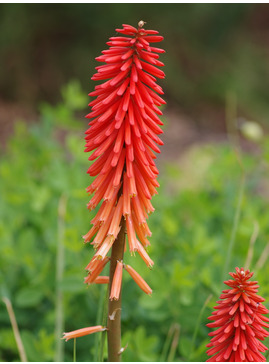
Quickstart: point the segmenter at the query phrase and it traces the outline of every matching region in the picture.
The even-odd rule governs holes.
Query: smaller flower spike
[[[208,335],[212,337],[210,343],[206,346],[210,348],[207,353],[211,358],[206,361],[237,362],[262,362],[267,360],[260,352],[264,352],[269,349],[259,341],[264,340],[269,334],[263,327],[269,328],[269,318],[262,316],[269,312],[262,303],[264,299],[256,294],[258,286],[256,281],[248,281],[254,274],[247,270],[236,268],[236,273],[229,273],[233,279],[224,282],[230,289],[223,290],[219,301],[217,301],[218,305],[214,307],[216,309],[208,319],[215,322],[207,324],[208,328],[219,328]]]
[[[88,327],[80,329],[66,333],[62,334],[64,335],[62,339],[66,339],[64,340],[67,341],[71,339],[88,335],[94,333],[107,330],[106,327],[104,327],[100,325],[97,326],[89,327]]]

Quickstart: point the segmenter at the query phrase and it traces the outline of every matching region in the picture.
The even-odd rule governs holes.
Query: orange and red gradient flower
[[[211,348],[206,352],[211,358],[206,361],[237,362],[259,362],[266,361],[264,356],[259,352],[264,352],[269,349],[259,341],[264,340],[269,334],[263,327],[268,328],[269,319],[263,315],[269,312],[262,303],[264,299],[256,294],[258,288],[257,281],[248,281],[254,274],[247,270],[236,268],[236,273],[229,273],[233,279],[223,282],[231,288],[223,290],[219,301],[217,301],[218,305],[214,307],[216,309],[208,319],[215,322],[207,324],[208,327],[217,329],[209,334],[212,338],[207,347]]]
[[[92,119],[89,123],[90,127],[86,132],[85,152],[93,152],[89,158],[93,162],[87,172],[91,176],[96,177],[87,190],[88,194],[94,194],[88,204],[88,209],[93,210],[100,202],[100,208],[93,220],[91,229],[84,237],[84,242],[90,242],[97,251],[86,269],[89,270],[89,276],[85,278],[85,283],[93,283],[102,271],[103,264],[97,264],[98,260],[104,261],[120,231],[122,216],[126,221],[126,225],[129,249],[132,255],[136,250],[149,267],[154,264],[144,249],[149,245],[148,237],[152,235],[147,223],[148,215],[154,211],[151,201],[153,195],[157,193],[156,189],[159,185],[157,181],[158,170],[154,162],[155,154],[160,152],[158,146],[163,144],[158,135],[162,133],[161,125],[163,124],[159,117],[163,113],[157,108],[166,102],[158,95],[163,94],[162,88],[156,83],[157,78],[165,78],[164,72],[158,68],[164,65],[159,60],[159,55],[163,50],[151,45],[164,39],[156,31],[143,29],[144,22],[139,22],[138,28],[124,24],[122,29],[115,29],[121,36],[111,37],[108,43],[109,49],[103,51],[101,56],[95,59],[106,64],[96,67],[97,72],[91,79],[102,82],[88,95],[96,97],[90,104],[91,112],[85,117]]]

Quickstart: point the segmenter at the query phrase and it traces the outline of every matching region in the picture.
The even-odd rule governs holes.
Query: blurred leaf
[[[81,274],[81,276],[77,276],[74,274],[71,276],[65,277],[60,285],[61,289],[65,292],[75,293],[82,292],[86,292],[86,287],[83,283],[83,278]]]
[[[0,346],[1,348],[11,350],[15,352],[17,351],[17,346],[14,335],[13,331],[11,328],[7,329],[2,328],[0,332]]]
[[[88,98],[86,94],[82,91],[81,85],[78,80],[71,80],[62,90],[62,94],[64,103],[72,110],[75,110],[84,109],[88,102]]]
[[[22,331],[21,334],[22,341],[25,349],[26,355],[29,361],[36,361],[40,360],[40,353],[38,352],[36,347],[35,344],[36,337],[32,332],[28,331]]]
[[[189,358],[190,353],[192,349],[192,344],[191,339],[183,335],[181,335],[179,339],[179,348],[181,355],[185,358]]]
[[[40,289],[41,288],[36,286],[34,287],[25,287],[19,290],[15,298],[15,302],[18,307],[32,307],[36,306],[40,303],[44,296],[44,292]]]
[[[145,362],[150,361],[156,361],[157,357],[155,351],[155,349],[158,344],[158,337],[154,335],[148,336],[146,332],[145,328],[140,326],[134,331],[125,333],[122,340],[123,346],[127,345],[126,349],[122,356],[123,356],[124,360],[129,361],[141,361]]]

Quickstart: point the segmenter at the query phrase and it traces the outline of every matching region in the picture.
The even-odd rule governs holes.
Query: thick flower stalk
[[[212,337],[210,343],[206,346],[210,348],[207,353],[211,358],[206,361],[237,362],[259,362],[266,361],[265,357],[260,353],[269,349],[259,340],[264,340],[269,334],[263,327],[268,328],[269,319],[263,315],[269,312],[262,303],[264,299],[256,294],[258,288],[257,281],[248,281],[254,274],[247,270],[236,268],[236,273],[229,273],[233,279],[223,282],[231,288],[223,290],[219,301],[217,301],[218,305],[214,307],[216,309],[208,319],[214,322],[206,325],[211,328],[219,328],[208,335]]]
[[[85,284],[102,283],[109,283],[108,334],[108,361],[120,361],[120,337],[121,286],[123,270],[127,271],[132,278],[145,293],[151,294],[152,290],[139,274],[129,265],[124,264],[124,250],[129,249],[131,255],[137,252],[149,268],[154,265],[145,248],[150,245],[148,238],[152,235],[147,223],[148,216],[155,210],[151,203],[152,196],[156,194],[158,170],[155,164],[156,153],[160,153],[159,145],[163,144],[158,135],[162,133],[162,122],[159,117],[162,113],[158,107],[166,103],[160,96],[164,92],[157,82],[157,78],[161,79],[165,77],[164,72],[157,68],[164,65],[159,60],[159,55],[163,50],[152,45],[163,40],[157,31],[143,29],[144,22],[140,21],[137,28],[124,24],[122,29],[115,29],[119,36],[111,37],[108,43],[109,49],[102,51],[102,55],[95,60],[105,63],[97,67],[97,72],[91,80],[101,81],[89,95],[96,98],[89,104],[91,111],[86,117],[90,119],[89,128],[86,132],[85,152],[92,152],[89,160],[93,162],[86,173],[95,178],[86,191],[92,196],[87,206],[90,211],[99,206],[99,210],[91,222],[92,226],[84,238],[85,243],[91,242],[96,252],[86,267],[88,274],[85,280]],[[107,263],[111,264],[109,277],[101,275]],[[127,234],[128,246],[124,239]]]

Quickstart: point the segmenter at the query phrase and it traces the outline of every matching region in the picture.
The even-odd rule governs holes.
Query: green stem
[[[170,342],[171,342],[174,330],[174,325],[176,324],[172,324],[170,327],[164,343],[163,349],[160,358],[160,362],[162,362],[166,361],[166,356],[167,358]]]
[[[55,309],[56,313],[55,332],[56,343],[55,358],[55,362],[62,362],[64,357],[64,342],[60,338],[64,330],[64,315],[63,298],[63,294],[61,286],[62,281],[64,272],[64,244],[65,220],[67,199],[64,193],[60,198],[58,206],[58,239],[56,261],[56,305]]]
[[[101,292],[99,300],[98,309],[96,320],[96,325],[99,325],[101,321],[102,322],[102,326],[106,326],[106,319],[107,313],[105,309],[106,306],[107,308],[107,294],[105,293],[108,289],[107,285],[103,284],[101,288]],[[102,343],[103,333],[105,336],[106,332],[104,331],[99,333],[95,334],[95,357],[94,361],[97,362],[102,362],[103,360],[103,352]]]
[[[245,170],[242,161],[239,146],[237,130],[235,125],[237,114],[237,104],[236,95],[233,93],[228,93],[226,97],[226,115],[227,135],[231,145],[234,151],[241,173],[240,181],[239,186],[238,198],[237,202],[236,209],[233,221],[233,225],[228,247],[228,250],[224,266],[223,275],[223,280],[225,280],[227,276],[227,272],[229,267],[232,252],[234,247],[236,234],[238,228],[240,217],[243,197],[245,186]]]
[[[167,361],[170,362],[174,361],[174,359],[177,347],[178,347],[178,344],[180,332],[180,326],[177,324],[175,324],[174,327],[174,334],[171,345],[169,354],[168,355]]]
[[[249,247],[245,263],[244,267],[245,269],[249,269],[251,265],[254,251],[254,245],[257,239],[259,232],[259,225],[257,221],[254,221],[254,227],[253,232],[250,239]]]
[[[106,295],[104,302],[103,311],[103,313],[102,326],[106,327],[107,318],[107,314],[108,308],[107,304],[109,297],[109,286],[107,286]],[[101,339],[99,355],[98,362],[102,362],[104,361],[103,356],[104,358],[104,349],[106,334],[107,334],[106,331],[102,331],[104,332],[101,332]]]
[[[193,336],[192,338],[191,347],[189,358],[190,361],[193,352],[195,345],[195,341],[198,333],[198,329],[199,329],[202,317],[202,316],[207,305],[211,299],[213,295],[211,294],[210,294],[205,301],[200,311],[198,318],[196,322],[196,324]]]
[[[238,199],[237,202],[235,214],[233,222],[233,225],[230,239],[228,247],[228,250],[225,262],[223,274],[223,280],[227,279],[227,274],[231,258],[231,255],[234,247],[236,234],[238,228],[240,217],[243,198],[245,186],[245,176],[246,175],[242,174],[240,182]]]
[[[263,268],[263,267],[266,262],[269,255],[269,243],[267,243],[256,264],[255,267],[254,271],[257,271]]]
[[[27,362],[27,359],[23,344],[21,338],[15,315],[13,309],[11,301],[6,297],[3,297],[2,300],[5,304],[7,309],[11,324],[15,339],[18,348],[20,359],[23,362]]]
[[[118,301],[108,299],[108,312],[107,325],[108,333],[107,331],[108,345],[108,362],[117,362],[121,361],[121,352],[120,354],[121,346],[121,293]],[[117,262],[123,260],[124,251],[125,243],[125,234],[126,224],[124,218],[122,218],[121,223],[121,229],[119,233],[117,238],[113,244],[112,249],[110,265],[109,286],[109,294],[110,292],[114,274],[116,268]]]
[[[74,338],[73,349],[73,362],[76,362],[76,338]]]

